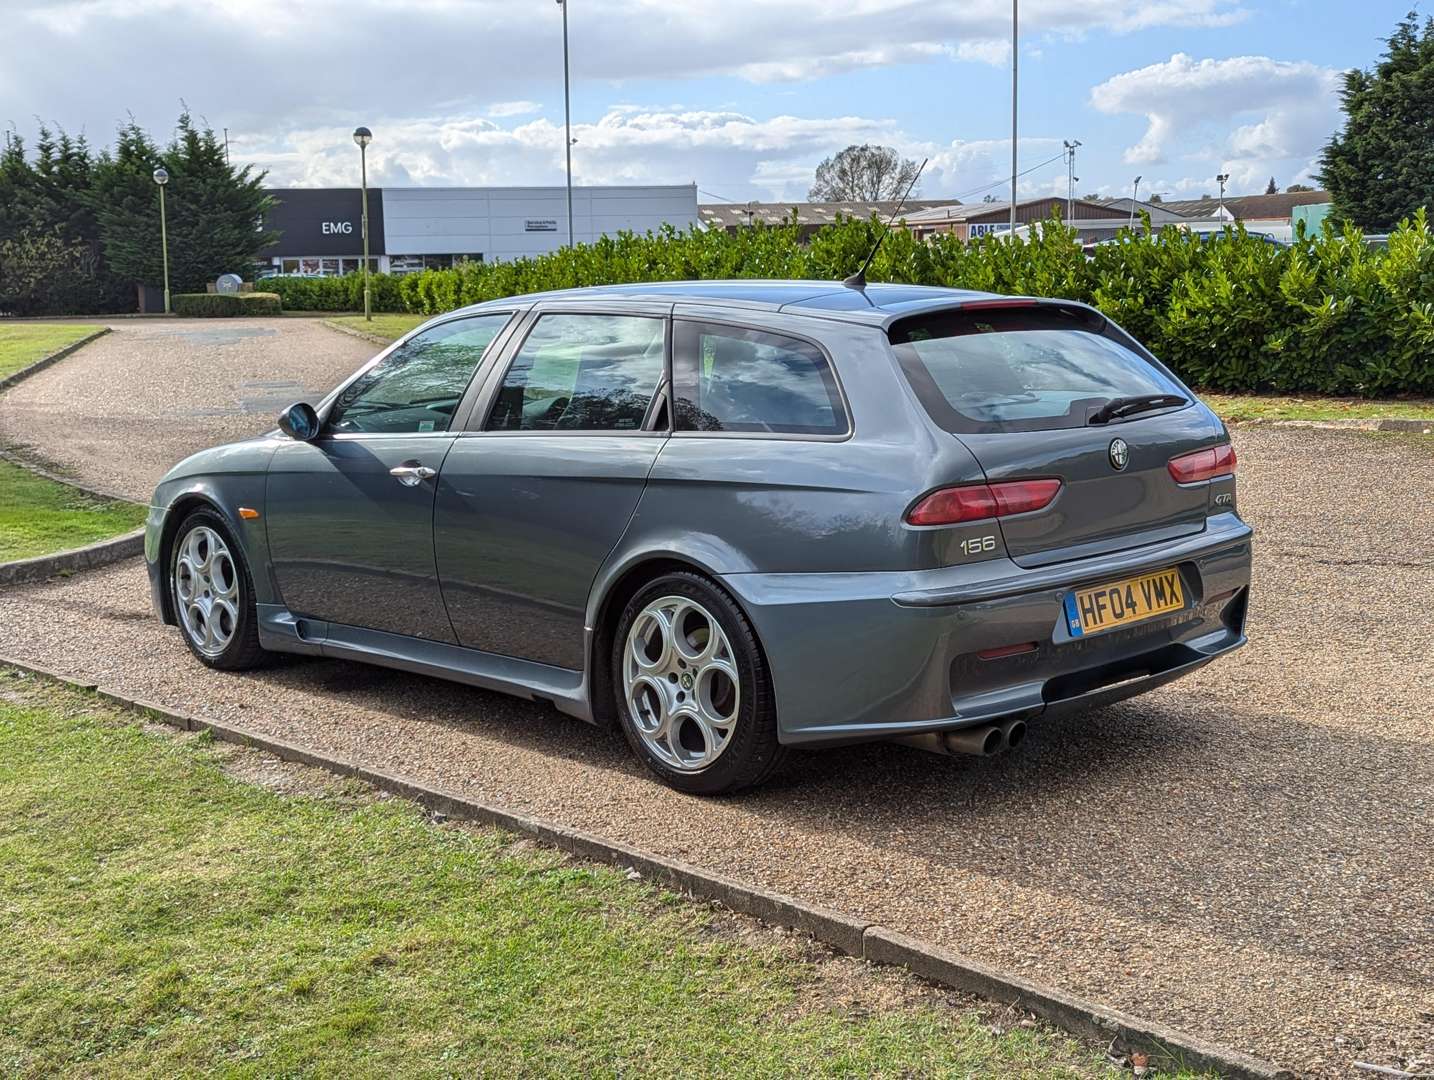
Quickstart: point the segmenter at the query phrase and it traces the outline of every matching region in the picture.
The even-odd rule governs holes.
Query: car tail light
[[[973,484],[941,489],[927,495],[908,511],[906,518],[911,525],[947,525],[1024,513],[1041,509],[1050,504],[1060,490],[1061,481],[1057,479],[1039,479],[984,484]]]
[[[1172,477],[1177,483],[1188,484],[1207,480],[1235,472],[1237,461],[1232,445],[1226,443],[1209,448],[1178,456],[1168,461],[1168,469]]]

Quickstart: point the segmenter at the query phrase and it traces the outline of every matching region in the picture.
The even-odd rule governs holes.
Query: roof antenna
[[[843,286],[857,290],[864,290],[867,284],[865,274],[870,264],[879,250],[896,218],[899,214],[930,158],[924,158],[889,219],[885,224],[881,233],[860,267],[856,272],[842,280]]]

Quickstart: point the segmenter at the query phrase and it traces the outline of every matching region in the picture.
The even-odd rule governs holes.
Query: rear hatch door
[[[1220,434],[1218,426],[1174,376],[1139,352],[1135,343],[1088,308],[1051,302],[982,301],[897,322],[891,330],[892,346],[915,391],[934,420],[972,451],[990,482],[1047,477],[1060,478],[1063,486],[1052,504],[1040,510],[998,519],[1009,556],[1020,566],[1036,567],[1164,541],[1204,531],[1208,506],[1207,484],[1177,485],[1166,465],[1172,457],[1213,444]],[[1100,409],[1115,400],[1160,393],[1185,400],[1100,423]]]

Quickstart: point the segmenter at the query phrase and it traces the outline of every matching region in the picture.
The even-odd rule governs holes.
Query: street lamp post
[[[164,189],[169,179],[169,175],[166,169],[159,167],[154,170],[152,176],[159,189],[164,289],[164,314],[171,314],[171,299],[167,247],[167,229],[165,199]]]
[[[566,187],[568,233],[568,245],[571,249],[575,244],[573,216],[572,166],[571,148],[573,143],[571,132],[569,57],[568,18],[568,5],[565,0],[555,0],[562,9],[565,127]]]
[[[1219,186],[1219,216],[1223,221],[1224,217],[1224,202],[1225,188],[1229,178],[1229,173],[1222,173],[1217,175],[1216,179]]]
[[[1075,185],[1078,178],[1074,176],[1074,169],[1076,150],[1083,144],[1078,140],[1064,140],[1063,144],[1066,152],[1068,169],[1068,188],[1067,225],[1072,221],[1074,216],[1073,209]]]
[[[353,140],[359,146],[361,154],[361,225],[363,256],[363,295],[365,320],[371,321],[369,250],[369,229],[367,205],[366,149],[372,138],[372,133],[367,127],[359,126],[353,131]]]
[[[1012,0],[1012,41],[1011,148],[1011,171],[1009,225],[1010,237],[1014,239],[1016,224],[1016,216],[1018,157],[1017,141],[1018,133],[1017,112],[1018,98],[1018,0]]]
[[[1129,228],[1133,229],[1135,220],[1136,207],[1138,199],[1138,188],[1143,176],[1137,175],[1134,179],[1132,197],[1132,201],[1130,213]]]

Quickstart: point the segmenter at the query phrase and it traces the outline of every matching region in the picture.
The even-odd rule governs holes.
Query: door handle
[[[418,464],[413,464],[405,463],[389,469],[390,475],[398,479],[400,483],[406,486],[416,486],[424,480],[430,479],[437,475],[436,469]]]

